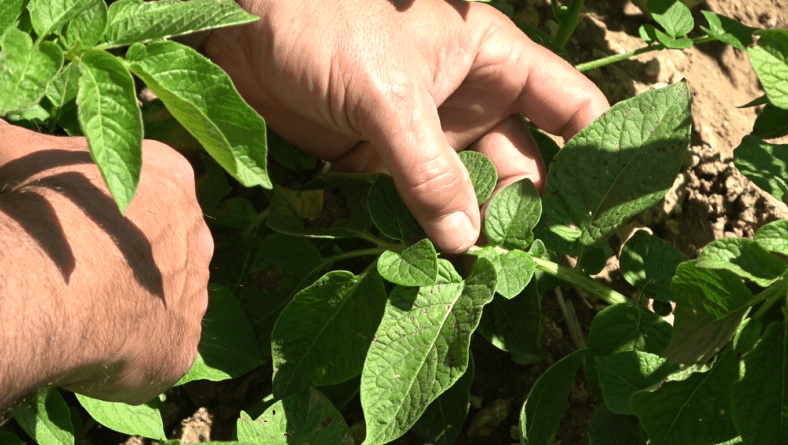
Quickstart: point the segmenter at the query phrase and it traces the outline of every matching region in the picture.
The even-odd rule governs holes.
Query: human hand
[[[557,55],[529,40],[510,20],[486,4],[439,0],[314,0],[306,3],[283,0],[239,0],[241,6],[263,19],[247,26],[214,30],[205,42],[206,53],[230,74],[243,97],[265,118],[269,126],[285,138],[346,171],[385,171],[391,174],[406,204],[434,242],[447,252],[462,252],[475,243],[480,227],[479,211],[469,178],[455,151],[471,148],[491,157],[500,174],[499,188],[527,176],[540,188],[545,173],[538,150],[516,113],[522,113],[543,130],[569,138],[609,107],[606,100],[596,86]]]
[[[85,139],[47,136],[9,125],[0,119],[0,250],[4,251],[0,264],[0,342],[14,346],[0,359],[0,406],[36,387],[52,384],[104,400],[144,403],[164,391],[188,371],[194,361],[201,332],[201,321],[208,304],[207,286],[213,242],[196,199],[193,171],[187,160],[170,148],[153,140],[143,142],[143,166],[137,194],[128,207],[125,218],[121,216],[87,150]]]

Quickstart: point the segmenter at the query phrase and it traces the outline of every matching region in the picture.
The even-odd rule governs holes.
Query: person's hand
[[[313,0],[305,3],[286,0],[238,0],[242,7],[263,19],[247,26],[214,30],[205,42],[205,53],[229,73],[243,96],[266,120],[269,126],[286,139],[347,171],[385,171],[391,174],[404,200],[433,241],[447,252],[462,252],[474,244],[480,231],[479,209],[467,174],[455,152],[471,147],[491,157],[501,176],[498,188],[527,176],[541,187],[545,170],[533,141],[516,114],[521,112],[540,128],[568,139],[609,107],[606,100],[596,86],[559,57],[528,39],[510,20],[486,4],[440,0]]]
[[[0,251],[0,344],[9,345],[0,358],[0,406],[41,385],[55,385],[101,399],[141,404],[162,392],[188,371],[194,361],[201,332],[201,321],[208,304],[207,286],[213,242],[196,199],[192,167],[180,154],[160,143],[146,140],[143,146],[143,165],[138,191],[123,217],[114,203],[95,164],[91,160],[84,139],[47,136],[0,122]]]

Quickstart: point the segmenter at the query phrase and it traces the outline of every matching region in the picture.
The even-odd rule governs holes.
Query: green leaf
[[[266,355],[270,355],[271,334],[277,319],[291,298],[299,291],[312,283],[318,278],[323,259],[312,243],[308,239],[279,234],[273,234],[264,240],[250,269],[250,286],[245,286],[241,293],[240,301],[252,321],[261,351]]]
[[[527,178],[509,185],[498,192],[490,202],[485,215],[484,224],[484,232],[488,240],[495,245],[501,245],[507,248],[526,250],[534,238],[533,229],[538,222],[542,211],[542,204],[538,192],[530,179]]]
[[[104,0],[95,0],[83,11],[74,17],[69,23],[64,38],[67,47],[73,47],[79,40],[82,49],[89,49],[93,47],[101,40],[105,33],[107,26],[108,7]]]
[[[639,27],[638,31],[641,38],[645,43],[650,44],[657,40],[656,29],[653,25],[649,24],[644,24]]]
[[[756,231],[753,238],[754,242],[768,251],[777,253],[788,256],[788,220],[778,220],[763,226]]]
[[[680,265],[671,284],[671,288],[676,298],[675,320],[672,339],[663,354],[673,363],[693,363],[706,360],[716,353],[736,331],[743,318],[751,305],[757,301],[738,276],[731,271],[699,268],[694,262],[687,262]]]
[[[777,138],[788,135],[788,109],[782,109],[773,105],[767,104],[757,117],[754,125],[752,135],[762,139],[770,139]]]
[[[208,156],[200,154],[205,170],[205,174],[196,180],[196,190],[198,201],[201,207],[205,211],[209,212],[220,204],[222,200],[230,194],[232,189],[223,170],[218,163]]]
[[[787,368],[788,355],[785,338],[787,333],[785,325],[774,321],[767,328],[762,338],[749,353],[744,356],[744,376],[737,382],[733,383],[731,390],[732,416],[737,429],[741,435],[744,444],[788,444],[788,366]]]
[[[25,442],[23,441],[17,436],[9,432],[4,431],[0,431],[0,443],[7,445],[25,445]]]
[[[88,142],[90,152],[122,214],[124,214],[136,191],[142,166],[142,145],[143,135],[141,111],[137,102],[135,85],[130,73],[119,59],[103,51],[88,51],[83,56],[79,67],[81,75],[77,100],[79,122]]]
[[[290,396],[273,404],[259,417],[253,421],[246,413],[242,412],[241,417],[237,422],[238,440],[259,445],[354,445],[351,432],[342,416],[320,392],[311,387],[304,391]]]
[[[405,241],[416,238],[420,238],[425,235],[423,230],[402,200],[391,177],[387,175],[379,175],[369,190],[368,207],[372,220],[381,233],[390,238]]]
[[[470,399],[470,387],[473,380],[475,368],[473,357],[471,354],[469,361],[468,369],[458,381],[428,406],[424,413],[414,425],[412,431],[424,439],[435,445],[452,445],[461,434],[462,426],[469,411]]]
[[[661,354],[670,341],[672,327],[659,316],[632,304],[616,304],[601,310],[593,319],[589,330],[587,346],[591,351],[592,356],[606,356],[617,352],[628,351],[638,351],[656,354]],[[588,378],[592,391],[598,396],[602,396],[597,376],[595,361],[588,360],[587,365]]]
[[[67,103],[76,101],[79,89],[79,69],[77,65],[73,63],[69,63],[49,85],[46,91],[46,96],[53,105],[55,109],[63,108]]]
[[[597,373],[605,404],[613,413],[628,415],[634,414],[629,404],[630,396],[634,393],[659,383],[675,370],[676,366],[667,363],[667,359],[662,358],[654,354],[638,351],[625,351],[602,357],[595,357]]]
[[[368,419],[366,445],[387,443],[407,432],[432,402],[455,383],[466,372],[469,356],[470,336],[478,325],[483,306],[492,299],[495,285],[495,269],[486,259],[478,259],[471,274],[464,282],[442,284],[419,288],[397,287],[390,295],[383,318],[367,355],[361,382],[361,402],[365,417]]]
[[[753,107],[761,105],[769,104],[769,100],[765,94],[743,105],[736,107],[739,108],[746,108]]]
[[[759,187],[783,202],[788,202],[788,184],[786,180],[788,173],[786,166],[788,162],[788,145],[775,145],[764,142],[753,136],[748,135],[743,138],[741,143],[734,151],[734,163],[741,173],[751,180]]]
[[[332,404],[336,408],[341,411],[357,396],[360,388],[360,374],[340,384],[333,385],[321,386],[317,388]]]
[[[683,36],[691,31],[694,26],[694,21],[690,9],[679,0],[648,0],[647,7],[654,20],[662,26],[670,37],[677,38]]]
[[[762,30],[755,33],[759,38],[755,46],[747,48],[751,64],[758,77],[767,96],[772,104],[783,109],[788,109],[788,30]]]
[[[234,196],[223,201],[213,208],[209,210],[205,209],[205,214],[208,215],[211,227],[222,227],[240,231],[252,226],[255,222],[258,215],[253,203],[247,199],[240,196]]]
[[[478,330],[489,342],[501,350],[526,356],[531,361],[535,362],[545,358],[548,354],[541,345],[542,327],[540,297],[535,283],[530,283],[523,292],[511,299],[496,295],[492,302],[485,306]]]
[[[259,18],[246,12],[232,0],[193,0],[186,2],[171,0],[148,2],[141,0],[121,0],[112,4],[109,9],[109,25],[105,41],[112,46],[124,46],[136,43],[142,43],[215,28],[248,23],[258,20]]]
[[[209,288],[209,304],[202,326],[202,333],[197,356],[191,369],[177,384],[182,384],[195,380],[220,381],[238,377],[263,364],[263,360],[258,349],[252,325],[239,301],[231,291],[221,286],[212,284]]]
[[[383,282],[374,270],[358,276],[346,271],[332,271],[323,276],[311,286],[298,293],[278,318],[272,334],[272,354],[274,371],[273,392],[277,397],[282,398],[302,390],[309,384],[318,386],[338,384],[360,374],[367,353],[383,314],[386,301],[386,293]]]
[[[337,238],[356,237],[360,233],[367,232],[371,224],[370,214],[367,208],[368,185],[343,188],[334,188],[322,190],[308,190],[296,191],[277,186],[274,187],[274,191],[269,209],[268,226],[277,231],[288,234],[321,238]]]
[[[203,146],[214,159],[242,184],[248,187],[259,185],[270,189],[272,185],[267,172],[266,128],[263,120],[239,95],[228,75],[219,67],[193,49],[175,42],[163,41],[146,45],[134,44],[127,53],[126,60],[132,72],[143,80],[148,87],[161,99],[172,114]],[[178,3],[195,11],[199,9],[194,2],[168,2],[147,3],[153,5]],[[227,4],[226,1],[205,0],[215,5]],[[196,3],[206,4],[201,0]]]
[[[741,356],[750,351],[761,337],[762,325],[760,321],[753,318],[746,318],[742,324],[738,328],[733,340],[733,347],[737,354]]]
[[[762,287],[767,287],[786,274],[786,265],[781,259],[767,251],[756,243],[746,238],[723,238],[713,241],[698,256],[696,266],[702,268],[730,270],[739,276],[750,280]]]
[[[391,251],[384,252],[377,261],[377,270],[383,278],[390,282],[404,286],[430,286],[436,284],[438,269],[438,258],[434,247],[430,240],[426,238],[398,253]]]
[[[449,283],[459,283],[463,281],[461,277],[452,264],[452,263],[447,260],[438,258],[438,272],[436,282],[436,284]]]
[[[68,406],[62,396],[56,389],[47,388],[38,391],[35,399],[17,409],[14,413],[14,418],[25,432],[38,443],[49,445],[71,445],[75,444],[74,431]]]
[[[559,152],[560,148],[556,142],[550,137],[533,126],[529,126],[529,129],[532,136],[538,147],[546,168],[548,169],[555,155]]]
[[[488,259],[495,266],[497,279],[496,292],[509,299],[514,298],[522,292],[531,280],[535,272],[536,264],[530,255],[520,250],[512,250],[502,254],[492,247],[484,247],[479,254],[479,257]]]
[[[581,244],[590,245],[608,237],[632,217],[657,203],[671,187],[678,172],[688,144],[691,124],[689,88],[683,82],[667,87],[649,91],[616,104],[570,140],[556,156],[548,174],[543,202],[544,210],[543,220],[548,229],[555,232],[559,228],[576,232],[576,238]]]
[[[656,28],[654,32],[658,41],[668,48],[673,49],[684,49],[688,48],[693,45],[693,40],[685,37],[681,37],[675,38],[657,29]]]
[[[125,434],[134,435],[155,439],[162,439],[166,437],[164,431],[161,408],[158,397],[142,405],[134,406],[118,402],[107,402],[76,394],[78,400],[92,418],[105,427]]]
[[[603,404],[599,404],[590,423],[588,432],[589,440],[589,445],[646,445],[646,441],[638,428],[638,424],[637,419],[633,416],[627,416],[613,413]]]
[[[41,42],[38,48],[34,48],[32,39],[28,34],[15,28],[10,28],[2,36],[2,43],[0,53],[0,117],[4,116],[9,113],[19,113],[38,103],[44,95],[48,85],[61,69],[63,62],[63,53],[57,45],[51,42]]]
[[[753,43],[752,34],[757,29],[748,27],[734,20],[707,10],[702,10],[701,12],[709,23],[709,28],[701,27],[702,30],[712,37],[736,48],[743,51]]]
[[[497,183],[498,177],[497,171],[490,158],[480,153],[472,151],[460,151],[458,155],[468,171],[476,194],[477,202],[481,205],[489,199]]]
[[[709,371],[694,373],[684,380],[668,381],[658,387],[632,394],[630,404],[649,436],[651,445],[684,445],[688,444],[711,445],[736,437],[737,433],[732,421],[730,397],[731,384],[739,378],[737,356],[732,352],[721,356]]]
[[[0,4],[0,37],[7,31],[6,30],[13,26],[24,10],[24,0],[6,0]]]
[[[294,146],[285,140],[280,136],[268,128],[267,133],[268,151],[270,156],[279,164],[291,170],[310,169],[314,168],[316,163],[316,159],[313,155],[302,150]]]
[[[104,0],[30,0],[27,7],[30,13],[30,18],[33,28],[38,36],[44,37],[52,33],[59,33],[62,26],[67,22],[78,15],[95,2]]]
[[[522,408],[520,419],[521,443],[525,445],[548,445],[553,443],[557,431],[572,388],[574,384],[576,372],[588,350],[582,349],[566,356],[554,364],[541,375],[532,388]]]

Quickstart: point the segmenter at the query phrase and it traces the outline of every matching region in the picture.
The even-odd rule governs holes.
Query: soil
[[[731,161],[734,149],[751,129],[759,107],[741,109],[735,108],[763,95],[745,53],[722,44],[709,43],[679,51],[663,51],[641,55],[630,60],[587,73],[614,103],[649,89],[686,79],[692,92],[693,129],[691,147],[675,186],[661,204],[636,218],[619,236],[622,242],[637,227],[646,227],[675,245],[691,258],[713,239],[729,236],[750,236],[763,224],[781,218],[788,218],[788,208],[760,190],[738,173]],[[550,354],[546,360],[530,366],[515,364],[510,355],[497,349],[477,335],[471,344],[477,367],[471,391],[473,403],[457,445],[518,444],[517,432],[520,407],[536,379],[554,362],[576,349],[554,295],[549,291],[543,299],[544,346]],[[168,396],[166,415],[168,432],[187,443],[230,439],[239,411],[248,409],[270,393],[271,369],[268,365],[232,382],[194,382],[175,389]],[[631,50],[642,46],[637,29],[649,20],[634,4],[624,0],[586,1],[586,9],[566,50],[577,63]],[[706,24],[698,9],[708,9],[756,28],[788,28],[788,4],[782,0],[709,0],[694,9],[697,23]],[[556,438],[556,443],[571,445],[588,443],[586,432],[596,405],[581,371]],[[555,27],[548,0],[514,0],[518,17],[546,31]],[[587,334],[591,319],[603,305],[575,293],[568,293],[564,296],[575,308],[582,330]],[[635,292],[619,277],[617,259],[612,256],[599,278],[626,295]],[[342,412],[354,430],[363,429],[363,420],[357,398]],[[495,422],[472,428],[473,437],[468,435],[469,427],[482,410],[493,407],[496,411]],[[117,436],[96,438],[93,443],[142,443],[141,439]],[[393,443],[401,445],[424,445],[424,440],[410,434]],[[788,144],[788,137],[775,142]]]

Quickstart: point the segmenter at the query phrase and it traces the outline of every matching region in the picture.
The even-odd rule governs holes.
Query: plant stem
[[[559,21],[559,26],[555,38],[555,42],[562,48],[565,46],[577,25],[579,16],[580,9],[581,9],[585,0],[572,0],[566,10],[561,12],[557,17]]]
[[[788,279],[784,278],[763,291],[755,297],[760,300],[766,300],[763,304],[753,316],[752,318],[758,320],[776,303],[786,296],[786,289],[788,289]]]
[[[531,258],[536,262],[536,268],[579,287],[589,293],[603,300],[609,304],[628,303],[632,303],[630,299],[600,283],[586,275],[581,271],[566,267],[532,255]],[[482,250],[482,247],[474,246],[468,250],[467,254],[476,255]],[[499,246],[493,248],[498,252],[502,254],[508,253],[508,250]]]
[[[565,319],[570,332],[570,336],[577,349],[584,349],[586,345],[585,339],[574,309],[570,302],[568,305],[564,299],[560,286],[555,288],[555,291],[559,307]]]
[[[668,48],[659,42],[658,44],[651,45],[621,54],[617,54],[606,57],[588,62],[579,64],[574,67],[578,70],[584,72],[618,62],[640,54],[666,49]],[[692,39],[694,45],[700,44],[716,40],[717,39],[707,36],[697,37]]]

